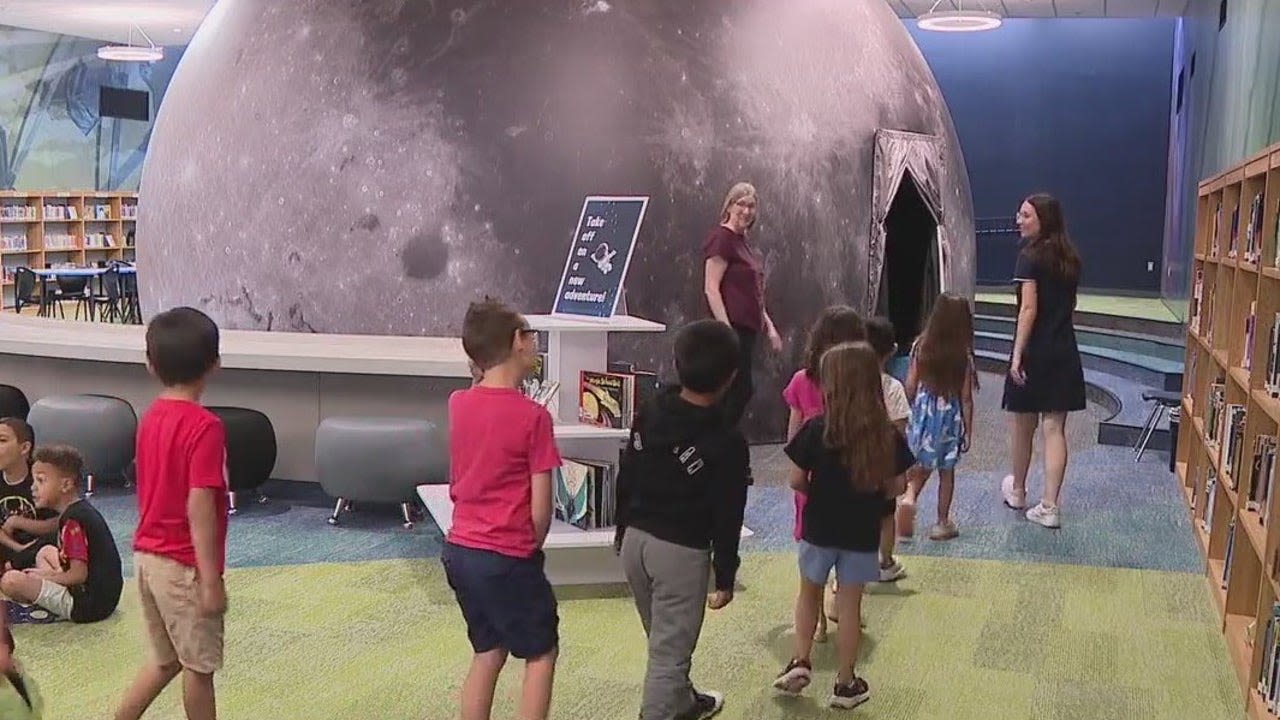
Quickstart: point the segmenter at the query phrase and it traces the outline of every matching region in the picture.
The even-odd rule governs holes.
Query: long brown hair
[[[836,344],[824,354],[821,361],[821,384],[823,389],[825,422],[824,445],[839,452],[842,461],[852,474],[850,480],[855,490],[866,492],[881,491],[893,475],[895,429],[889,420],[884,402],[879,358],[873,348],[866,342]]]
[[[815,381],[820,381],[820,364],[822,356],[831,348],[841,343],[862,341],[867,339],[866,327],[862,318],[853,308],[841,305],[827,307],[820,315],[810,330],[805,355],[805,371],[808,378]]]
[[[961,395],[969,372],[973,341],[973,320],[968,301],[955,293],[944,293],[937,300],[916,348],[917,377],[920,384],[935,394],[946,397],[957,397]]]
[[[1081,262],[1077,251],[1067,232],[1065,220],[1060,202],[1054,197],[1046,193],[1038,193],[1030,196],[1024,200],[1036,211],[1040,232],[1030,240],[1026,247],[1026,251],[1037,264],[1047,268],[1059,277],[1071,284],[1078,284],[1081,268]]]

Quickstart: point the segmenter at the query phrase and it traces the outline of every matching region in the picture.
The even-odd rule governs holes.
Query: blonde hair
[[[723,223],[727,221],[729,217],[729,208],[740,200],[749,197],[758,199],[757,193],[755,188],[751,183],[745,182],[738,182],[731,187],[724,200],[720,217],[720,222]],[[753,216],[752,221],[752,225],[754,225],[755,219]]]

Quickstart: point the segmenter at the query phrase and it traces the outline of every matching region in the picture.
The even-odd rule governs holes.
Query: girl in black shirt
[[[860,342],[840,344],[825,352],[819,364],[825,412],[802,426],[784,450],[793,463],[790,475],[791,488],[806,493],[799,556],[801,583],[795,610],[796,647],[793,658],[775,680],[774,687],[790,694],[801,692],[812,680],[810,656],[825,583],[833,567],[839,584],[836,599],[839,617],[858,619],[864,583],[879,581],[880,526],[890,506],[886,501],[904,492],[904,474],[915,461],[904,439],[889,420],[884,403],[879,357],[869,344]],[[830,702],[832,707],[852,708],[869,698],[868,684],[854,672],[861,630],[858,622],[841,623],[837,635],[839,669]]]

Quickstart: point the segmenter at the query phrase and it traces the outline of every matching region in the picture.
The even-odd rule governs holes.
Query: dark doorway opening
[[[939,257],[937,220],[922,196],[910,172],[906,171],[895,195],[885,221],[885,262],[882,272],[877,314],[887,316],[894,324],[900,351],[905,353],[922,330],[941,289],[941,262]]]

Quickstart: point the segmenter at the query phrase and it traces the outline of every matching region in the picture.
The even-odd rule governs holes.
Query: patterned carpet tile
[[[861,671],[872,685],[872,700],[848,718],[1053,720],[1087,718],[1236,719],[1244,707],[1201,574],[914,556],[908,558],[912,574],[896,586],[874,587],[864,605],[869,628],[863,638]],[[412,559],[234,569],[230,571],[227,664],[218,681],[221,717],[323,720],[357,718],[451,718],[470,653],[460,617],[436,560]],[[835,644],[817,645],[815,682],[803,699],[776,698],[768,683],[791,653],[795,559],[789,552],[760,552],[746,558],[739,595],[727,609],[709,614],[694,666],[695,683],[726,692],[725,719],[830,718],[825,702],[835,670]],[[42,688],[51,718],[92,718],[113,707],[144,654],[137,601],[130,583],[118,615],[91,626],[52,625],[15,627],[20,656]],[[645,656],[644,639],[629,599],[616,593],[608,598],[561,600],[562,650],[552,717],[631,720],[637,713]],[[519,663],[512,662],[500,686],[495,717],[511,717],[519,682]],[[177,685],[165,692],[149,717],[162,720],[182,717]]]

